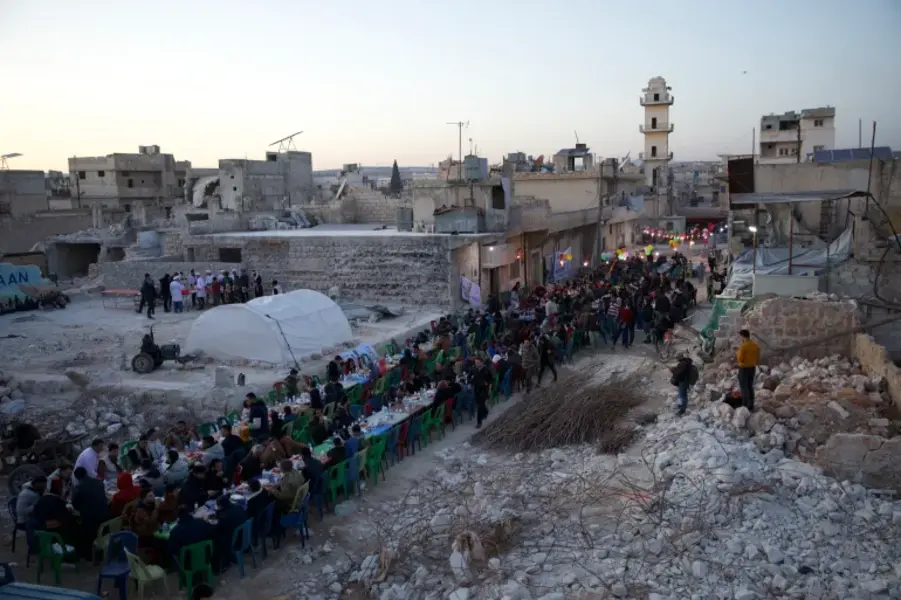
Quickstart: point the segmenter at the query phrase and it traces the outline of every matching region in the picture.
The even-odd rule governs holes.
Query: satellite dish
[[[7,159],[19,157],[23,156],[23,154],[16,152],[12,152],[14,153],[11,153],[0,155],[0,158],[5,159]]]

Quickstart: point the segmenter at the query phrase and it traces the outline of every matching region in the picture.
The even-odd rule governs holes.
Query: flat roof
[[[323,224],[310,228],[300,229],[228,232],[205,234],[210,237],[281,238],[328,237],[455,237],[459,238],[476,237],[496,237],[505,233],[481,233],[477,234],[463,233],[455,235],[443,233],[429,233],[398,231],[396,227],[381,228],[373,224]]]
[[[761,204],[797,203],[842,199],[856,197],[865,197],[868,193],[858,190],[834,190],[830,191],[810,191],[767,193],[754,193],[732,194],[729,199],[730,205],[744,205],[751,206]]]

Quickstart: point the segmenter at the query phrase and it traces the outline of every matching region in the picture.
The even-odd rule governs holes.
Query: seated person
[[[313,456],[310,448],[306,447],[301,452],[301,456],[304,462],[302,473],[306,481],[311,481],[310,490],[312,492],[321,491],[317,489],[322,475],[325,470],[325,466],[317,459]]]
[[[340,379],[343,368],[343,362],[340,356],[335,356],[333,360],[328,363],[327,368],[327,377],[330,382],[334,382]]]
[[[178,518],[176,524],[169,533],[168,552],[177,558],[182,548],[201,542],[214,539],[216,530],[214,526],[207,522],[194,516],[194,506],[182,505],[178,507]],[[180,565],[184,568],[190,568],[192,565]]]
[[[142,464],[144,460],[153,460],[153,457],[150,451],[148,437],[143,433],[139,438],[137,445],[128,451],[127,457],[135,469]]]
[[[60,534],[67,543],[71,543],[78,537],[77,533],[76,522],[64,499],[51,489],[47,489],[37,502],[32,512],[32,517],[37,523],[37,529]]]
[[[310,404],[311,408],[315,410],[320,410],[324,408],[324,404],[320,390],[315,387],[310,390]]]
[[[110,517],[113,518],[120,516],[126,506],[137,500],[140,496],[140,488],[135,484],[131,473],[127,472],[121,472],[116,480],[116,485],[118,490],[112,498],[110,502]]]
[[[355,420],[353,416],[351,415],[347,406],[342,404],[338,406],[331,420],[331,433],[334,435],[345,430],[353,424]]]
[[[286,397],[291,398],[298,396],[300,392],[299,389],[299,374],[297,369],[293,368],[289,370],[289,375],[284,380],[284,389]]]
[[[353,374],[357,371],[357,366],[353,358],[348,358],[344,364],[344,372],[345,376]]]
[[[296,421],[297,415],[292,412],[291,406],[287,405],[283,409],[282,421],[285,423]]]
[[[317,413],[318,414],[314,414],[308,426],[308,433],[313,446],[317,446],[325,442],[329,438],[328,431],[321,415]]]
[[[243,482],[260,476],[263,471],[263,464],[261,458],[264,452],[265,448],[261,443],[252,447],[251,452],[240,462],[241,472],[241,478]]]
[[[351,437],[357,440],[357,451],[365,450],[369,445],[369,440],[362,431],[360,425],[356,424],[351,427]]]
[[[225,424],[220,427],[220,439],[219,443],[221,446],[224,453],[224,457],[228,457],[238,450],[244,448],[244,442],[239,436],[234,434],[232,426],[229,424]]]
[[[165,485],[172,485],[179,486],[189,477],[189,466],[186,460],[175,450],[169,450],[167,453],[166,466],[163,472],[163,480]]]
[[[146,459],[140,464],[143,474],[140,478],[140,481],[146,482],[153,491],[161,496],[165,488],[165,484],[163,476],[154,462],[150,459]]]
[[[197,441],[198,437],[195,431],[189,427],[184,420],[180,420],[176,424],[169,432],[166,438],[166,446],[173,447],[180,451],[190,446],[191,442]]]
[[[286,459],[280,463],[280,469],[282,473],[282,478],[272,494],[284,513],[290,511],[298,491],[305,481],[302,473],[295,470],[291,461]]]
[[[158,532],[161,524],[159,508],[155,497],[152,491],[148,491],[140,498],[135,507],[135,510],[131,512],[126,524],[129,529],[138,536],[140,545],[154,547],[157,543],[154,534]]]
[[[343,440],[340,436],[333,437],[333,447],[328,451],[329,463],[333,465],[343,462],[347,458]]]
[[[344,389],[341,383],[336,380],[325,385],[325,403],[340,402],[345,395]]]
[[[283,422],[276,408],[269,411],[269,425],[271,438],[276,439],[276,440],[282,437],[283,433]]]
[[[231,502],[229,496],[225,495],[217,499],[216,515],[215,553],[219,554],[222,566],[227,566],[232,561],[232,552],[229,551],[231,546],[234,531],[247,520],[247,515],[242,507]]]
[[[215,459],[209,464],[206,478],[207,490],[210,497],[216,497],[222,495],[224,491],[230,488],[231,482],[224,472],[224,462],[220,459]]]
[[[16,507],[17,525],[25,525],[27,521],[31,516],[36,505],[46,490],[47,480],[46,476],[39,476],[28,482],[23,485],[17,498]]]
[[[261,485],[259,479],[255,479],[250,481],[248,485],[251,493],[247,501],[246,511],[249,518],[255,518],[258,514],[262,513],[269,504],[275,500],[272,494]]]
[[[201,464],[195,464],[191,469],[189,477],[182,485],[179,491],[179,499],[182,504],[193,507],[200,506],[206,503],[209,499],[209,495],[206,482],[207,470],[205,466]]]
[[[170,523],[177,520],[178,500],[178,487],[173,485],[167,485],[163,496],[163,500],[158,505],[159,519],[161,523]]]

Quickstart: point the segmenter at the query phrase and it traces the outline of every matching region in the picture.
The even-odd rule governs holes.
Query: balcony
[[[640,133],[654,133],[658,132],[663,133],[672,133],[674,129],[674,124],[661,124],[659,123],[655,126],[650,124],[644,125],[640,125],[639,128]]]
[[[639,159],[647,161],[664,161],[673,159],[673,153],[663,154],[655,156],[651,156],[650,153],[639,153]]]
[[[762,129],[760,132],[760,143],[778,143],[782,142],[787,143],[793,143],[797,144],[799,137],[799,129],[777,130],[772,130]]]
[[[654,100],[652,95],[650,98],[640,96],[640,105],[643,106],[668,105],[674,105],[674,96],[668,94],[666,95],[660,96],[660,99]]]

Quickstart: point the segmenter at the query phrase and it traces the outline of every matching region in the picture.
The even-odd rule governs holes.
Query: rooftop
[[[210,237],[271,238],[354,237],[497,237],[498,233],[468,234],[453,235],[449,234],[398,231],[396,227],[378,228],[370,224],[325,224],[305,229],[254,231],[230,232],[205,234]]]

